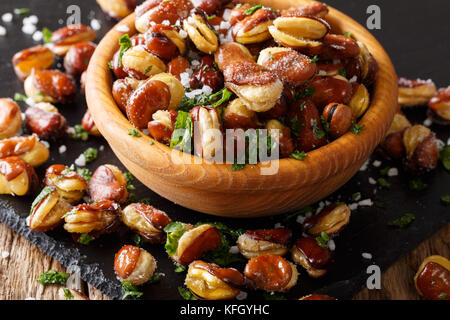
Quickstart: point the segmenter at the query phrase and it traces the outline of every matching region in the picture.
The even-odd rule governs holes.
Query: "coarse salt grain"
[[[188,36],[187,32],[185,30],[181,29],[179,31],[179,35],[184,39]]]
[[[95,19],[92,19],[90,23],[91,28],[95,30],[99,30],[101,29],[101,25],[99,20]]]
[[[375,179],[371,177],[369,177],[369,180],[368,180],[370,184],[375,185],[377,183]]]
[[[23,19],[23,23],[24,25],[27,24],[37,24],[39,19],[38,18],[36,15],[32,15]]]
[[[184,72],[180,74],[180,81],[183,86],[183,87],[188,88],[190,87],[190,75],[186,72]]]
[[[248,294],[246,293],[248,292],[241,291],[240,292],[236,297],[237,300],[243,300],[247,299]]]
[[[275,229],[282,228],[283,228],[283,225],[280,223],[276,223],[274,226]]]
[[[390,177],[394,176],[398,176],[399,173],[397,168],[390,168],[388,171],[387,175]]]
[[[365,259],[370,259],[368,260],[372,259],[372,255],[369,253],[362,253],[362,257]]]
[[[207,85],[204,85],[202,88],[203,93],[207,94],[205,95],[210,95],[212,92],[213,91],[211,87]]]
[[[381,161],[377,160],[376,159],[373,163],[373,166],[376,167],[380,167],[382,163]]]
[[[192,66],[195,67],[201,64],[200,63],[198,60],[192,60],[191,63]]]
[[[76,158],[74,162],[77,166],[82,167],[86,165],[86,160],[84,154],[80,154],[80,155],[77,159]]]
[[[6,29],[2,26],[0,24],[0,36],[5,36],[7,33]]]
[[[99,151],[102,151],[100,152],[104,151],[105,147],[106,146],[102,145],[99,147]]]
[[[6,13],[2,15],[2,21],[6,23],[8,23],[12,21],[13,19],[13,14],[11,13]]]
[[[26,34],[33,34],[36,30],[36,26],[32,24],[24,24],[22,27],[22,32]]]
[[[327,245],[331,251],[335,251],[336,247],[336,245],[334,241],[334,239],[333,241],[332,239],[328,241],[327,244]]]
[[[167,20],[163,20],[162,23],[164,25],[169,26],[170,25],[170,21],[166,19]]]
[[[369,160],[368,160],[361,166],[360,171],[364,171],[367,170],[369,162]]]
[[[366,200],[359,201],[358,204],[360,206],[373,206],[373,201],[370,199],[364,199]]]
[[[120,32],[127,32],[129,31],[129,27],[125,25],[120,25],[116,27],[116,30]]]
[[[228,30],[231,26],[231,24],[227,21],[222,21],[219,26],[220,29],[223,29]]]
[[[186,97],[190,98],[191,99],[197,96],[198,95],[202,94],[202,90],[200,89],[195,89],[195,90],[188,92],[185,93]]]
[[[231,10],[227,8],[227,9],[224,10],[222,17],[224,20],[228,21],[230,16]]]
[[[59,153],[61,154],[67,151],[67,147],[65,145],[61,145],[59,148]]]
[[[9,257],[10,253],[7,251],[3,251],[2,254],[2,258],[5,259]]]
[[[303,224],[306,219],[306,217],[302,215],[298,215],[296,219],[296,222],[300,224]]]
[[[236,246],[231,246],[229,250],[229,253],[234,254],[238,254],[239,252],[239,248]]]
[[[358,208],[358,204],[357,203],[353,203],[349,205],[350,210],[352,210],[352,211],[357,209]]]
[[[427,118],[423,123],[424,126],[428,127],[432,125],[432,120],[429,118]]]
[[[34,32],[32,38],[33,40],[37,42],[42,40],[43,36],[43,33],[42,32],[38,30],[39,31]]]
[[[349,81],[350,83],[354,83],[357,82],[357,76],[356,75],[352,77]]]

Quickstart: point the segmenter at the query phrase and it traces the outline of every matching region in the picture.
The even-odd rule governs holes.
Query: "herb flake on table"
[[[30,9],[28,8],[15,8],[14,11],[13,11],[15,15],[28,15],[30,13]]]
[[[442,148],[439,153],[439,158],[442,164],[446,170],[450,171],[450,146],[445,146],[447,147]]]
[[[78,239],[78,242],[81,244],[85,245],[89,245],[89,243],[95,239],[95,238],[90,235],[86,233],[82,233]]]
[[[420,178],[415,178],[417,179],[413,179],[409,180],[408,185],[410,190],[417,191],[422,191],[428,188],[428,184],[424,183]]]
[[[305,157],[306,159],[307,153],[303,151],[301,152],[297,150],[295,150],[289,157],[300,161],[304,161]]]
[[[354,124],[352,124],[351,128],[351,132],[355,135],[359,135],[362,131],[364,127],[364,125],[360,125],[356,123]]]
[[[190,290],[183,287],[178,287],[178,291],[181,297],[185,300],[198,300],[198,298],[194,296]]]
[[[382,177],[377,180],[377,181],[379,185],[383,188],[389,189],[391,187],[391,183],[384,178]]]
[[[327,243],[330,239],[327,233],[325,232],[321,232],[319,236],[315,238],[317,244],[323,248],[327,249],[329,248]]]
[[[53,33],[51,30],[46,27],[45,26],[42,30],[43,37],[44,43],[49,43],[51,42],[51,38]]]
[[[90,147],[91,148],[86,149],[83,153],[84,157],[85,157],[86,163],[90,163],[96,160],[98,156],[98,149]]]
[[[404,228],[411,224],[415,219],[415,215],[411,213],[408,213],[400,217],[389,222],[388,223],[389,226],[400,228]]]
[[[81,124],[78,124],[73,127],[73,132],[72,130],[68,132],[70,137],[75,140],[82,141],[87,141],[89,137],[89,133],[86,131],[84,129]]]
[[[15,93],[14,96],[14,100],[18,102],[24,102],[29,98],[25,95],[20,93]]]
[[[124,293],[122,297],[122,300],[124,300],[128,298],[129,297],[138,298],[142,297],[143,293],[144,292],[139,291],[135,286],[133,286],[129,280],[125,280],[121,282],[123,291]]]
[[[70,290],[66,288],[63,289],[64,296],[66,300],[72,300],[74,297]]]
[[[142,136],[140,132],[138,130],[134,129],[129,129],[128,131],[128,135],[136,137],[140,137]]]
[[[55,284],[66,284],[67,281],[70,276],[68,273],[55,271],[56,270],[50,270],[48,271],[43,273],[39,276],[37,280],[40,284],[44,285]]]
[[[442,197],[441,195],[441,199],[440,197],[442,203],[446,205],[449,205],[450,203],[450,195],[443,195]]]

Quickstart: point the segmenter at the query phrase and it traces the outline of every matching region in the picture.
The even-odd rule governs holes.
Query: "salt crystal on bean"
[[[26,34],[33,34],[36,30],[36,26],[32,24],[24,24],[22,28],[22,32]]]
[[[65,145],[61,145],[59,148],[59,153],[61,154],[67,151],[67,147]]]
[[[84,154],[80,154],[80,155],[77,159],[76,158],[74,162],[77,166],[82,167],[86,165],[86,160]]]
[[[33,37],[32,35],[33,40],[37,42],[42,40],[43,36],[43,33],[42,32],[38,30],[39,31],[34,32]]]
[[[397,168],[390,168],[388,171],[387,175],[390,177],[395,176],[399,175],[397,174],[399,173]]]

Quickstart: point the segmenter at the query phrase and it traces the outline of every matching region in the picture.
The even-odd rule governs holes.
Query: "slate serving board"
[[[439,200],[441,195],[450,194],[450,175],[441,165],[434,171],[422,177],[430,188],[419,192],[408,190],[408,177],[400,169],[400,176],[387,178],[393,186],[388,190],[368,184],[369,177],[380,178],[379,169],[387,166],[400,168],[399,164],[384,161],[378,169],[371,164],[366,171],[361,171],[342,188],[326,200],[333,201],[339,200],[349,202],[353,193],[361,191],[362,199],[384,202],[386,208],[370,207],[360,207],[352,213],[351,223],[335,241],[336,246],[334,267],[326,277],[318,280],[311,280],[300,267],[299,284],[288,293],[285,297],[295,299],[312,292],[326,293],[341,299],[349,299],[362,288],[367,279],[366,268],[373,263],[385,270],[397,260],[450,221],[449,208],[442,205]],[[382,29],[373,31],[391,56],[398,73],[407,77],[433,78],[438,86],[447,86],[449,77],[447,59],[450,55],[450,47],[442,40],[450,33],[450,24],[445,24],[450,6],[444,0],[429,2],[405,0],[391,1],[362,0],[351,2],[343,0],[329,0],[329,4],[347,13],[361,23],[365,23],[367,7],[373,3],[381,7]],[[104,236],[87,246],[74,243],[70,235],[61,228],[47,233],[38,233],[29,230],[25,223],[33,197],[14,197],[1,195],[0,200],[0,220],[66,266],[75,264],[80,267],[82,278],[112,298],[120,298],[122,294],[120,284],[116,279],[112,268],[114,255],[123,244],[132,244],[132,233],[123,227],[117,234]],[[65,11],[69,5],[76,3],[81,9],[83,23],[88,24],[93,17],[101,21],[102,27],[98,32],[98,40],[116,23],[104,15],[94,1],[76,1],[70,0],[48,1],[15,0],[15,2],[0,2],[0,14],[12,12],[14,8],[30,8],[31,13],[39,17],[38,28],[47,27],[54,30],[62,26],[68,16]],[[296,235],[301,231],[294,218],[289,224],[285,220],[286,216],[246,220],[221,219],[185,209],[160,197],[135,181],[137,198],[150,198],[153,205],[165,211],[174,220],[195,223],[199,221],[220,221],[233,228],[272,228],[277,223],[291,227]],[[9,35],[0,38],[0,84],[0,97],[12,97],[16,91],[23,93],[23,85],[14,75],[10,60],[15,52],[36,44],[31,37],[20,32],[22,18],[16,16],[11,24],[2,23],[7,29]],[[103,138],[92,137],[86,142],[76,142],[68,138],[51,143],[51,156],[47,164],[37,170],[41,180],[45,168],[54,163],[70,164],[88,147],[105,147],[96,161],[87,166],[92,170],[105,162],[121,166]],[[181,299],[176,289],[183,284],[185,275],[173,273],[174,266],[160,245],[145,245],[146,249],[154,255],[158,262],[158,271],[166,274],[159,283],[142,287],[145,299]],[[71,126],[79,123],[86,108],[84,97],[79,95],[74,103],[58,107],[60,111],[68,120]],[[416,214],[416,220],[406,229],[398,230],[388,227],[387,222],[409,212]],[[407,110],[408,117],[415,123],[422,123],[426,112],[422,109]],[[446,142],[450,137],[450,128],[433,125],[433,129],[441,140]],[[363,259],[361,255],[364,251],[372,254],[373,260]],[[250,300],[261,298],[260,291],[249,295]],[[58,151],[59,145],[66,145],[68,150],[61,155]],[[370,163],[380,157],[373,155]],[[242,271],[244,265],[235,265]],[[26,110],[26,105],[21,103],[22,110]]]

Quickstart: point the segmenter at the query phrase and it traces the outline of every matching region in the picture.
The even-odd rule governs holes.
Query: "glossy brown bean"
[[[223,75],[219,71],[215,69],[214,64],[214,58],[208,55],[201,58],[200,63],[194,71],[190,79],[190,87],[195,89],[196,88],[200,88],[204,86],[209,86],[215,92],[223,88],[224,82]]]
[[[166,143],[164,144],[169,144],[171,139],[174,128],[174,126],[177,116],[177,111],[173,110],[168,111],[157,111],[153,116],[154,120],[150,121],[148,124],[148,129],[150,134],[153,138],[159,142]],[[158,119],[155,119],[155,115],[159,112],[165,113],[162,116],[166,118],[166,121],[162,121],[158,115]],[[170,126],[166,124],[169,122]]]
[[[181,80],[180,75],[182,73],[186,72],[186,70],[190,68],[190,64],[188,60],[182,56],[178,56],[170,61],[167,65],[167,71],[173,75],[179,80]]]
[[[140,81],[130,77],[125,78],[116,80],[113,84],[112,89],[112,94],[115,101],[119,107],[123,112],[126,112],[126,107],[128,100],[133,93],[141,82]]]
[[[123,174],[117,167],[110,165],[100,165],[95,171],[92,176],[88,186],[88,190],[92,201],[110,200],[116,202],[123,203],[128,200],[128,193],[126,187],[127,185],[126,180]]]
[[[267,291],[282,291],[290,282],[292,275],[292,268],[289,262],[280,256],[271,254],[267,254],[256,257],[250,260],[245,267],[244,274],[251,282],[254,287],[260,289]]]
[[[148,29],[144,36],[145,38],[145,44],[148,51],[154,54],[160,58],[164,60],[170,60],[176,57],[180,54],[179,48],[175,44],[165,33],[165,31],[176,31],[173,27],[161,24],[155,24]]]
[[[226,42],[219,47],[215,54],[215,61],[222,72],[226,69],[227,65],[237,61],[241,61],[254,62],[254,60],[251,54],[248,49],[244,46],[235,42]]]
[[[70,48],[66,55],[64,59],[64,67],[67,73],[75,77],[79,76],[85,71],[86,71],[90,60],[96,48],[96,44],[89,42],[83,42],[75,45]]]
[[[344,77],[340,76],[317,76],[307,86],[314,89],[314,95],[309,99],[316,105],[319,110],[323,110],[324,107],[330,103],[335,103],[348,104],[352,96],[352,87],[350,83]]]
[[[343,104],[334,103],[330,103],[325,107],[322,115],[324,119],[329,125],[329,135],[333,138],[337,138],[348,132],[350,128],[354,121],[352,110],[347,106]]]
[[[65,118],[60,113],[56,112],[50,112],[38,107],[34,106],[28,108],[25,113],[25,122],[28,129],[39,136],[39,138],[47,140],[49,139],[54,140],[58,139],[62,137],[66,134],[67,126],[67,122]]]

